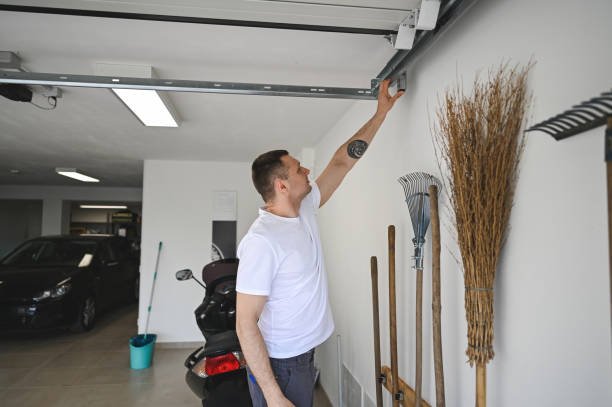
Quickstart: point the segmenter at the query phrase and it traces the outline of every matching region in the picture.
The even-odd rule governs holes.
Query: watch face
[[[349,144],[348,149],[348,153],[350,157],[355,158],[360,158],[365,152],[368,146],[368,145],[365,141],[359,140],[355,140]]]

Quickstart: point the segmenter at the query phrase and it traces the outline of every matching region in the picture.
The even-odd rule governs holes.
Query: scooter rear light
[[[212,357],[206,357],[194,365],[191,371],[203,378],[233,371],[240,369],[246,366],[246,362],[241,352],[232,352],[220,356]]]

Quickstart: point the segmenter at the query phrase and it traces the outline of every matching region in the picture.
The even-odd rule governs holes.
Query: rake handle
[[[372,255],[371,260],[372,295],[373,313],[374,348],[375,368],[376,403],[376,407],[382,407],[382,382],[379,380],[381,376],[381,363],[380,340],[379,311],[378,280],[378,273],[377,258]]]
[[[612,324],[612,151],[612,115],[607,118],[606,145],[606,156],[607,178],[608,224],[609,246],[609,257],[610,291],[610,308],[611,326]]]
[[[395,227],[391,224],[388,228],[388,244],[389,266],[389,301],[390,323],[390,342],[392,379],[392,403],[393,407],[399,407],[399,401],[396,397],[399,391],[398,376],[397,334],[396,315],[396,298],[395,275]]]
[[[423,337],[422,328],[422,318],[423,274],[423,269],[416,269],[416,316],[415,325],[416,337],[415,364],[416,362],[415,371],[415,407],[421,407],[422,395],[422,335]]]
[[[440,257],[441,249],[440,226],[438,203],[438,189],[436,185],[430,185],[429,190],[431,227],[432,235],[432,316],[434,364],[436,391],[436,407],[445,407],[445,397],[441,330],[441,293],[440,270]]]

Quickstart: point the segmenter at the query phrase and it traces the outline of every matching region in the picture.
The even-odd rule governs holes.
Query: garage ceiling
[[[102,181],[95,186],[141,186],[143,159],[249,161],[260,152],[274,148],[286,148],[295,153],[316,143],[354,102],[349,100],[293,98],[289,97],[174,93],[168,94],[181,119],[180,128],[145,128],[107,89],[65,88],[56,110],[44,111],[31,105],[0,98],[0,184],[41,185],[84,185],[53,173],[55,167],[73,167]],[[0,11],[0,50],[17,52],[28,71],[93,75],[95,62],[154,66],[159,78],[369,88],[370,81],[396,52],[381,35],[372,35],[273,29],[20,12]],[[93,1],[56,1],[3,2],[4,4],[163,15],[389,30],[394,30],[406,14],[405,10],[418,6],[420,0],[384,1],[385,10],[375,10],[381,1],[326,1],[329,5],[314,4],[324,2],[246,0],[200,1]],[[10,169],[19,169],[20,174],[11,176]]]

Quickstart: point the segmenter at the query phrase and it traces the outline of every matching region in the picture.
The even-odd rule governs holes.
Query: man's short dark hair
[[[273,150],[260,155],[256,158],[252,164],[252,179],[255,187],[266,203],[274,197],[274,181],[276,178],[287,179],[288,175],[288,170],[280,159],[284,156],[289,155],[288,151],[284,150]]]

